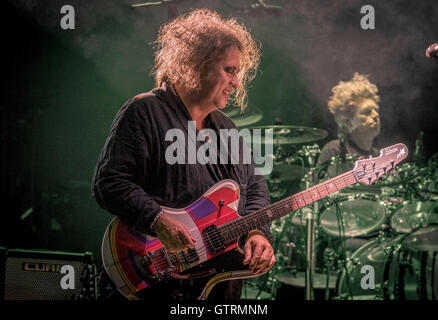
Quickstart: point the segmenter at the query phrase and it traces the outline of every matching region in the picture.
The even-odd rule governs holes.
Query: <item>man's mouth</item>
[[[364,122],[363,126],[367,126],[373,128],[377,126],[378,122],[379,121],[369,121],[365,123]]]

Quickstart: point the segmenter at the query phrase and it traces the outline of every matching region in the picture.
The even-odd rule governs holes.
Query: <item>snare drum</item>
[[[343,235],[347,237],[355,237],[368,235],[378,230],[385,221],[387,216],[387,211],[385,202],[378,199],[375,195],[369,194],[350,194],[331,198],[323,208],[319,217],[319,222],[323,231],[329,235],[336,237],[340,236],[342,232],[339,227],[338,218],[342,218]],[[337,214],[337,210],[339,210],[340,215]]]
[[[368,299],[405,300],[438,300],[438,224],[431,224],[419,227],[406,234],[391,238],[378,238],[370,241],[357,250],[352,256],[346,267],[338,278],[337,289],[338,297],[357,300]]]

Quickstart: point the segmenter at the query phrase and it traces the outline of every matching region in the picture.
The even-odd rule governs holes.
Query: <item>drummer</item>
[[[379,150],[373,146],[374,139],[380,134],[379,104],[378,88],[368,80],[367,76],[355,73],[352,79],[346,82],[341,81],[331,90],[333,94],[328,103],[329,110],[333,114],[338,127],[338,139],[331,141],[324,145],[317,161],[317,165],[321,165],[336,156],[352,155],[366,157],[370,155],[378,156]],[[348,167],[343,165],[337,167],[335,172],[326,172],[330,178],[352,169],[350,163]]]
[[[328,165],[323,174],[318,178],[325,180],[339,175],[344,172],[351,170],[354,164],[354,160],[359,157],[378,156],[380,150],[374,147],[374,139],[380,134],[379,104],[380,100],[377,87],[369,81],[367,76],[357,73],[355,73],[352,79],[346,82],[340,81],[332,90],[333,95],[330,98],[328,105],[330,111],[334,116],[338,129],[338,139],[330,141],[324,145],[318,158],[316,167]],[[345,249],[348,256],[366,242],[366,239],[356,238],[350,238],[345,243]]]

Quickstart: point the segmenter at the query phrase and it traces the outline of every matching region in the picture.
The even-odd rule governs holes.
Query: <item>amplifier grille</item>
[[[5,269],[5,273],[4,300],[69,300],[78,299],[80,294],[88,290],[90,288],[85,289],[85,281],[80,280],[86,267],[88,268],[91,278],[96,276],[92,273],[96,271],[91,265],[81,261],[64,260],[47,258],[47,253],[44,258],[31,257],[7,257]],[[74,279],[74,288],[62,288],[61,283],[62,279],[68,275],[70,279]],[[67,265],[72,266],[75,273],[61,273],[61,268]],[[70,287],[73,284],[67,281]],[[65,285],[66,279],[63,280]]]

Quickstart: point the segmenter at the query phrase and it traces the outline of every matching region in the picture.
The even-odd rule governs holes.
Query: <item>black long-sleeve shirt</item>
[[[167,164],[165,157],[166,148],[174,142],[165,140],[166,132],[171,129],[181,129],[187,137],[188,121],[192,121],[190,114],[180,98],[164,83],[162,87],[156,88],[149,92],[135,96],[127,101],[118,112],[111,127],[110,132],[100,156],[95,171],[92,184],[92,195],[100,206],[112,214],[119,216],[121,220],[141,232],[154,235],[151,225],[163,206],[177,208],[186,207],[198,198],[216,183],[224,179],[232,179],[239,184],[241,193],[238,211],[241,216],[266,206],[271,202],[266,182],[263,176],[254,174],[255,164],[230,164],[212,163],[202,164]],[[216,131],[218,138],[220,129],[236,128],[232,120],[220,111],[215,110],[206,117],[206,126]],[[266,225],[261,230],[271,242],[270,226]],[[196,141],[197,149],[203,142]]]

